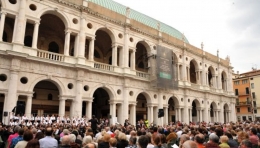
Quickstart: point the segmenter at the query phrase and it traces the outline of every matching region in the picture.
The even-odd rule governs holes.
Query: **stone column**
[[[132,50],[131,55],[131,65],[130,65],[132,70],[135,70],[135,59],[136,61],[135,57],[136,59],[135,54],[136,50]]]
[[[164,124],[168,125],[169,121],[168,120],[168,107],[164,107],[164,114],[165,112],[164,119]]]
[[[81,58],[85,58],[85,47],[86,37],[85,33],[86,27],[86,21],[84,17],[81,17],[80,24],[79,40],[78,43],[79,44],[78,47],[78,57]]]
[[[122,106],[123,104],[122,109],[123,107],[122,114],[122,121],[124,124],[124,120],[129,118],[129,113],[128,115],[129,109],[129,88],[126,86],[124,86],[123,92],[123,96],[124,100],[123,98],[123,102]],[[127,83],[126,81],[125,84]]]
[[[128,115],[128,108],[127,110],[123,108],[123,104],[117,104],[117,108],[116,106],[117,110],[117,122],[118,122],[123,125],[124,124],[124,120],[127,119],[129,118],[123,118],[123,113],[127,112]]]
[[[190,67],[187,66],[187,81],[190,82]]]
[[[65,118],[65,106],[66,102],[65,98],[61,97],[59,97],[59,116],[62,117],[64,116]]]
[[[180,71],[179,64],[175,64],[177,65],[177,70],[178,74],[177,72],[178,76],[178,80],[180,80]]]
[[[74,102],[75,99],[73,99],[72,101],[71,99],[70,112],[70,117],[73,117],[74,115],[74,108],[75,104],[74,106],[75,102],[74,104],[75,100]]]
[[[88,59],[91,61],[94,61],[94,44],[95,38],[91,38],[90,42],[88,43],[90,44],[89,47],[89,54],[88,57],[89,55]]]
[[[182,121],[181,112],[181,108],[178,108],[178,113],[179,121],[183,122]]]
[[[122,65],[119,65],[123,67],[128,67],[129,63],[128,65],[129,61],[129,48],[128,44],[129,40],[128,34],[129,36],[129,29],[126,29],[124,35],[124,46],[123,50],[122,48],[123,52],[120,52],[120,60],[122,60]]]
[[[89,120],[90,119],[92,118],[91,114],[92,116],[92,102],[94,101],[87,101],[87,107],[86,111],[87,109],[86,118],[87,116]]]
[[[196,116],[197,118],[197,122],[201,121],[200,120],[200,111],[201,110],[197,109],[197,116]]]
[[[116,103],[112,102],[110,102],[110,113],[111,117],[116,117]]]
[[[208,74],[206,71],[206,85],[209,85]]]
[[[210,113],[210,109],[208,109],[208,122],[212,122]],[[214,111],[213,113],[213,120],[214,118]]]
[[[204,102],[205,105],[206,103],[205,107],[203,117],[204,115],[204,121],[208,123],[210,119],[209,118],[209,110],[208,112],[209,109],[207,103],[207,99],[204,99],[205,104]]]
[[[115,43],[112,48],[112,64],[113,66],[117,66],[117,46]]]
[[[192,123],[192,108],[189,108],[189,119]]]
[[[182,69],[182,75],[183,81],[187,81],[187,74],[186,70],[186,66],[183,62]]]
[[[33,35],[32,48],[37,49],[38,36],[39,28],[40,23],[35,21]]]
[[[13,42],[24,45],[24,38],[26,23],[26,19],[25,15],[26,9],[26,5],[27,1],[25,0],[20,0],[19,12],[18,15],[16,19],[17,19],[15,25],[13,35],[13,40],[14,38]]]
[[[198,122],[202,122],[203,121],[203,117],[202,114],[203,110],[202,109],[198,110],[200,111],[200,121]]]
[[[71,32],[67,30],[65,33],[65,37],[64,48],[64,54],[65,56],[69,56],[70,41],[70,36]],[[75,48],[74,51],[76,50]]]
[[[175,122],[179,121],[178,110],[179,109],[175,107]]]
[[[130,123],[134,125],[136,124],[136,105],[135,104],[131,104],[130,107]],[[147,118],[149,122],[150,122],[148,118]]]
[[[158,108],[159,107],[155,106],[153,108],[153,114],[154,112],[153,117],[153,122],[157,125],[159,125],[158,118]]]
[[[31,115],[32,103],[32,95],[27,95],[26,107],[25,111],[25,115],[28,117],[32,116]]]
[[[4,27],[6,15],[8,13],[4,12],[1,12],[1,16],[0,27],[0,41],[2,41],[3,34],[4,30]]]

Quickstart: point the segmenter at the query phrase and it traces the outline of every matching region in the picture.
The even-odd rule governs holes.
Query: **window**
[[[248,112],[251,112],[251,107],[248,107]]]
[[[252,121],[252,116],[248,116],[248,120],[251,121]]]
[[[235,86],[236,85],[239,85],[239,79],[238,81],[234,81]]]
[[[251,88],[254,89],[254,83],[251,83]]]
[[[249,89],[250,88],[246,87],[246,94],[249,94]]]
[[[253,78],[250,78],[250,80],[253,80]]]
[[[255,98],[255,92],[252,92],[252,96],[254,100]]]
[[[247,98],[247,104],[250,104],[250,101],[248,97]]]
[[[237,108],[237,113],[240,113],[240,108]]]
[[[235,95],[238,96],[238,89],[235,89]]]
[[[256,101],[253,101],[253,106],[256,107]]]
[[[249,81],[246,79],[244,80],[242,80],[242,84],[245,84]]]
[[[257,112],[256,108],[254,111],[255,115]]]

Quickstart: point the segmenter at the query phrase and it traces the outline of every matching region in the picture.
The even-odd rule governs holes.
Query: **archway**
[[[195,83],[196,85],[197,81],[197,73],[196,75],[197,67],[197,63],[194,59],[190,61],[190,71],[189,69],[190,74],[189,72],[190,77],[190,81],[191,83]]]
[[[227,75],[225,71],[224,70],[221,74],[221,79],[222,85],[221,85],[223,90],[225,90],[226,92],[227,88]]]
[[[202,122],[203,121],[202,116],[202,112],[200,108],[200,104],[198,100],[196,99],[192,101],[192,122]]]
[[[148,52],[147,52],[148,50],[146,46],[145,46],[146,44],[142,42],[138,42],[136,46],[136,50],[135,54],[136,60],[136,67],[135,67],[137,71],[149,72],[148,71]]]
[[[212,76],[215,74],[214,70],[212,66],[211,65],[208,69],[208,84],[211,88],[212,87],[214,86],[214,78],[216,78]]]
[[[94,60],[101,63],[109,64],[109,59],[108,61],[109,57],[106,57],[107,53],[112,52],[112,40],[109,33],[109,30],[108,30],[104,28],[97,30],[95,34],[96,35],[96,39],[94,43],[95,47],[94,52]]]
[[[94,97],[92,104],[92,115],[94,115],[98,118],[109,118],[110,112],[110,105],[109,100],[110,102],[110,97],[107,91],[103,88],[99,88],[97,89],[96,89],[93,95],[93,99]]]
[[[64,33],[65,27],[65,25],[63,21],[58,16],[51,14],[45,14],[41,16],[41,19],[39,29],[38,41],[37,48],[40,49],[52,52],[59,53],[64,53],[63,48],[64,50],[65,35],[65,31]],[[59,49],[63,49],[61,51],[57,50],[57,48]],[[51,50],[50,48],[51,46]],[[54,22],[56,23],[53,23]],[[52,49],[53,48],[55,49]]]
[[[179,118],[177,114],[176,107],[180,106],[179,105],[178,99],[176,97],[172,96],[173,97],[169,98],[168,103],[168,119],[169,121],[167,122],[172,122],[176,123],[174,122],[179,121]]]
[[[217,113],[216,109],[217,111],[217,106],[215,102],[212,102],[210,105],[210,117],[209,121],[212,122],[217,122]]]
[[[0,113],[2,116],[0,116],[0,121],[3,121],[3,115],[4,116],[3,112],[4,106],[5,94],[0,93]]]
[[[42,116],[40,115],[48,116],[46,115],[58,114],[59,112],[59,97],[60,93],[58,88],[54,82],[48,80],[44,80],[39,82],[35,85],[35,86],[33,90],[34,94],[32,100],[32,114]],[[69,112],[69,105],[65,107],[65,111],[67,114],[68,116]]]
[[[145,95],[142,93],[140,93],[137,97],[136,113],[136,121],[145,120],[143,119],[148,119],[147,106],[147,101]],[[153,121],[148,121],[151,122]]]
[[[223,108],[224,112],[223,111],[224,116],[223,114],[224,119],[224,123],[226,123],[230,121],[229,117],[230,119],[229,114],[229,108],[228,104],[224,104]]]

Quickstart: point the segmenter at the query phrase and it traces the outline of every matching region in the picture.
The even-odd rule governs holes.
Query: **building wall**
[[[250,77],[250,81],[251,91],[252,100],[256,102],[256,106],[255,107],[253,102],[254,112],[254,113],[258,121],[259,120],[260,120],[259,118],[260,116],[259,117],[260,109],[260,99],[259,101],[260,97],[259,99],[260,93],[259,91],[260,87],[260,75],[258,75]],[[255,93],[255,98],[253,98],[253,93]]]
[[[99,7],[90,11],[85,6],[72,5],[63,0],[43,1],[21,0],[12,5],[8,0],[3,0],[0,31],[3,36],[7,35],[7,39],[0,42],[0,78],[7,78],[0,83],[0,92],[3,104],[3,112],[10,113],[17,101],[26,101],[25,114],[30,115],[36,106],[44,106],[62,116],[81,116],[84,108],[86,117],[90,118],[93,111],[102,110],[123,124],[124,120],[129,118],[132,123],[136,123],[136,112],[146,108],[147,113],[143,118],[148,118],[150,122],[162,125],[170,121],[170,116],[174,113],[168,111],[170,98],[174,101],[175,115],[176,119],[186,123],[190,121],[223,122],[236,121],[235,114],[235,102],[232,85],[232,69],[228,59],[224,60],[173,37],[167,42],[165,36],[160,36],[159,29],[157,38],[144,31],[150,28],[144,25],[138,31],[129,25],[132,21],[118,23],[118,21],[107,16],[112,14],[103,14],[107,9]],[[178,69],[177,76],[178,89],[158,88],[154,85],[156,80],[156,56],[150,56],[157,54],[156,48],[158,44],[171,50],[173,55],[176,59],[174,68]],[[159,120],[157,116],[158,109],[164,109],[165,113],[163,120]],[[138,67],[138,59],[147,62],[147,67]],[[192,77],[190,70],[191,61],[195,66],[194,72],[196,75]],[[31,44],[25,42],[26,36],[32,36]],[[105,104],[104,108],[95,108],[94,103],[101,105]],[[95,102],[95,96],[101,97],[101,102]],[[48,93],[53,95],[52,100],[48,100]],[[145,103],[144,107],[139,108],[141,102]],[[98,52],[101,57],[94,57]],[[210,110],[215,115],[209,116]],[[142,57],[140,50],[146,54]],[[95,4],[91,4],[91,8],[95,8]],[[112,63],[108,61],[112,55]],[[91,13],[97,10],[101,13]],[[194,78],[198,81],[191,83]],[[3,121],[8,122],[6,116]],[[84,101],[86,106],[82,107]],[[43,108],[37,111],[42,112]],[[55,45],[51,46],[53,41]],[[192,115],[197,112],[196,116]]]

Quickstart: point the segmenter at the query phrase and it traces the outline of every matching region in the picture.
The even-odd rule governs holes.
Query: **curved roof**
[[[160,28],[161,32],[163,32],[181,40],[182,40],[183,36],[183,34],[179,31],[172,27],[157,20],[139,12],[132,9],[131,10],[129,16],[130,18],[146,25],[155,29],[158,29],[157,24],[160,23]],[[111,10],[120,14],[125,15],[126,13],[126,9],[127,7],[123,5],[112,0],[86,0]],[[185,42],[189,43],[186,37],[184,35]]]

